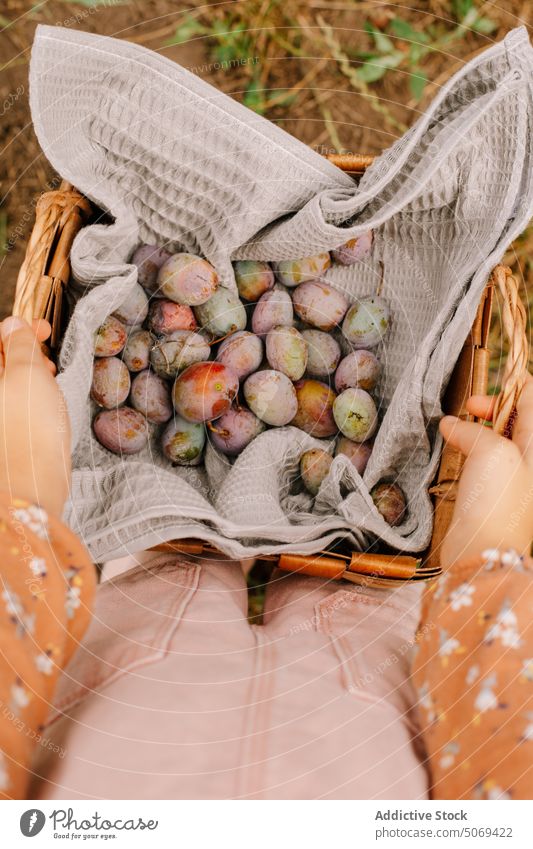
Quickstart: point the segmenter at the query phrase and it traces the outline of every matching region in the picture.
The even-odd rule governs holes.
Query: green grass
[[[172,36],[162,47],[183,44],[193,39],[200,39],[205,42],[208,60],[224,68],[242,65],[241,72],[245,80],[239,97],[246,106],[264,116],[278,118],[294,113],[301,92],[295,87],[283,89],[268,66],[268,57],[276,55],[295,57],[333,57],[337,66],[329,64],[328,73],[340,76],[367,101],[369,107],[392,132],[403,134],[409,127],[392,113],[376,86],[392,72],[399,72],[409,80],[409,94],[414,104],[418,104],[423,97],[428,80],[425,64],[432,54],[445,52],[471,32],[487,35],[497,30],[497,23],[480,11],[474,0],[458,0],[450,4],[449,18],[436,18],[430,25],[424,24],[422,13],[394,17],[378,28],[370,16],[358,20],[356,28],[364,33],[357,48],[341,44],[336,30],[322,16],[322,10],[306,15],[306,25],[302,27],[302,6],[297,2],[272,0],[266,5],[260,0],[249,0],[235,5],[229,12],[227,6],[202,6],[196,11],[187,13],[180,19]],[[313,94],[334,149],[341,150],[343,146],[329,109],[324,103],[317,86]],[[354,11],[358,11],[358,3],[353,0]],[[361,42],[369,42],[361,50]]]
[[[274,105],[291,106],[295,99],[288,90],[278,89],[274,95],[267,93],[261,82],[261,70],[260,57],[254,55],[255,49],[254,30],[250,28],[245,20],[240,20],[240,12],[208,23],[202,23],[195,15],[187,14],[177,27],[171,38],[166,41],[164,46],[171,46],[185,43],[193,39],[201,37],[207,39],[209,60],[217,66],[228,68],[240,66],[247,69],[249,79],[243,94],[242,100],[245,106],[264,116]],[[279,0],[272,0],[269,9],[277,4]]]
[[[428,79],[422,67],[423,60],[432,52],[445,50],[453,43],[463,38],[468,30],[488,35],[496,29],[496,23],[486,16],[481,16],[472,0],[460,0],[452,5],[458,24],[441,23],[428,26],[423,30],[414,28],[411,23],[398,16],[391,20],[384,31],[380,30],[369,21],[365,22],[364,27],[373,40],[373,49],[369,52],[352,51],[347,53],[353,58],[361,61],[361,65],[355,72],[358,78],[365,83],[373,83],[383,78],[388,71],[395,69],[403,69],[409,73],[410,94],[415,101],[420,101]]]

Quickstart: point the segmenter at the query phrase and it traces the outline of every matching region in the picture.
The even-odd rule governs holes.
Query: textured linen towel
[[[414,127],[376,160],[358,185],[312,150],[177,65],[136,44],[43,25],[37,29],[30,67],[32,117],[42,149],[58,172],[114,217],[113,224],[88,226],[77,236],[72,253],[76,307],[65,337],[59,378],[73,423],[73,492],[66,518],[97,560],[111,559],[174,537],[196,537],[211,541],[232,558],[283,550],[310,553],[342,535],[359,548],[378,536],[399,551],[422,551],[431,536],[432,510],[427,490],[437,468],[441,444],[437,429],[442,393],[472,322],[489,273],[532,214],[532,49],[522,27],[469,63],[445,85]],[[136,268],[127,262],[135,247],[146,240],[201,254],[215,265],[225,286],[235,287],[231,261],[240,258],[275,260],[300,257],[333,248],[370,228],[376,233],[371,258],[353,267],[334,267],[326,273],[329,282],[353,299],[380,290],[391,306],[393,325],[379,353],[385,372],[379,388],[381,423],[370,462],[362,478],[343,455],[336,458],[316,500],[290,490],[301,452],[320,443],[294,427],[266,431],[231,464],[209,445],[203,468],[172,468],[153,444],[131,458],[113,456],[96,442],[90,430],[94,409],[89,398],[94,330],[127,296],[136,279]],[[389,528],[375,508],[368,492],[379,479],[394,476],[408,495],[409,512],[401,527]]]

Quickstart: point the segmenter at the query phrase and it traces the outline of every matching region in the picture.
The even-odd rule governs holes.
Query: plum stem
[[[215,339],[208,343],[211,347],[212,346],[221,342],[227,338],[234,334],[235,331],[232,330],[223,336]]]

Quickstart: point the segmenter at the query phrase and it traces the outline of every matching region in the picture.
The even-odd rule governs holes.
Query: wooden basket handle
[[[492,275],[492,281],[498,288],[502,296],[502,322],[503,330],[509,342],[509,350],[505,365],[500,392],[496,400],[493,418],[493,428],[497,433],[510,437],[512,433],[517,404],[528,373],[529,345],[526,330],[526,311],[519,293],[520,283],[509,267],[500,265],[495,268]]]
[[[47,318],[52,324],[51,347],[56,348],[59,344],[61,330],[60,326],[61,306],[64,288],[68,284],[70,275],[70,252],[75,235],[88,220],[93,211],[90,201],[82,195],[68,183],[64,181],[58,190],[45,193],[38,200],[36,206],[36,220],[29,239],[24,259],[17,278],[13,313],[31,322],[32,318]]]

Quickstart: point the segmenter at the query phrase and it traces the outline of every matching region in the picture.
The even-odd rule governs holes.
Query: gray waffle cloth
[[[32,116],[41,147],[56,170],[114,218],[114,224],[88,226],[77,236],[72,253],[76,306],[63,343],[59,381],[66,398],[73,428],[73,487],[65,518],[99,561],[119,556],[174,538],[193,537],[208,540],[234,559],[266,552],[315,552],[340,536],[359,549],[378,537],[398,551],[419,552],[429,544],[433,509],[427,491],[437,469],[441,445],[438,429],[441,396],[470,327],[488,275],[511,242],[525,227],[532,213],[532,48],[522,27],[466,65],[448,81],[414,127],[376,160],[358,185],[314,151],[179,66],[153,52],[125,41],[40,25],[33,46],[30,71]],[[316,500],[291,490],[301,452],[320,443],[293,426],[266,431],[231,464],[208,445],[204,467],[172,469],[152,442],[142,453],[128,458],[114,456],[97,444],[90,429],[94,410],[89,398],[94,330],[126,298],[137,277],[129,258],[140,242],[155,242],[202,255],[215,265],[225,286],[235,287],[231,261],[242,257],[270,260],[296,258],[333,248],[370,228],[376,233],[371,259],[352,267],[332,267],[326,278],[352,299],[378,291],[383,266],[382,294],[391,304],[393,327],[379,353],[385,369],[379,391],[381,423],[372,457],[362,478],[343,455],[336,458]],[[377,481],[393,477],[408,494],[409,513],[401,527],[389,528],[374,506],[368,492]]]

